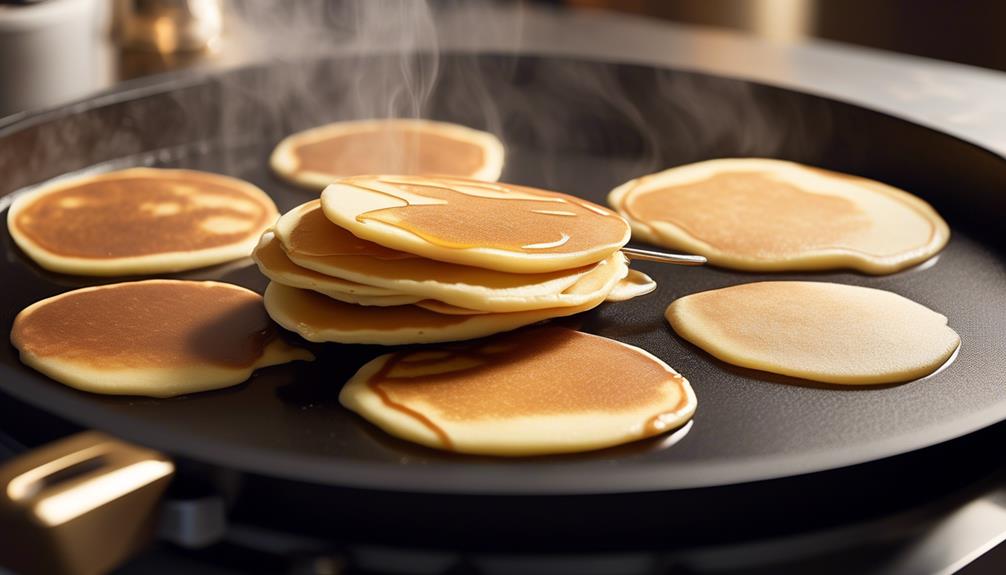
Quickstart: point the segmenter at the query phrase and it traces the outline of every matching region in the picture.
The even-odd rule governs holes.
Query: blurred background
[[[0,116],[62,103],[105,89],[120,81],[168,70],[205,65],[231,64],[247,59],[248,51],[280,49],[296,39],[279,34],[268,39],[273,45],[261,45],[261,34],[253,44],[241,41],[240,27],[254,14],[257,27],[289,17],[291,13],[323,12],[330,16],[323,24],[338,30],[348,14],[342,7],[354,3],[347,0],[112,0],[0,0]],[[447,11],[481,5],[494,9],[565,11],[575,13],[605,11],[622,17],[651,19],[691,28],[749,35],[773,43],[800,43],[818,39],[922,56],[1006,71],[1006,43],[1000,41],[1000,30],[1006,19],[1006,2],[995,0],[685,0],[427,0],[432,10]]]
[[[736,30],[773,41],[796,42],[812,37],[1002,70],[1006,70],[1006,44],[1001,36],[1006,17],[1006,2],[999,0],[645,0],[566,0],[554,3],[579,8],[615,10],[682,23]]]

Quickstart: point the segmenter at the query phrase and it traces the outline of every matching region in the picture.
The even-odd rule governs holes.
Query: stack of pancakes
[[[392,345],[471,339],[587,310],[602,303],[630,271],[620,249],[629,240],[630,230],[625,220],[609,210],[571,196],[533,188],[446,177],[392,176],[359,176],[341,180],[325,189],[320,200],[309,201],[282,216],[273,229],[265,233],[253,255],[262,272],[272,280],[265,294],[266,309],[275,321],[309,340]]]

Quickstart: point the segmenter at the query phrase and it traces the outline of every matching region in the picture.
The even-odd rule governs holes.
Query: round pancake
[[[457,178],[402,176],[360,176],[341,180],[326,188],[322,195],[322,206],[328,219],[356,236],[390,248],[440,261],[513,273],[539,273],[570,269],[599,261],[622,247],[630,237],[630,227],[620,216],[606,209],[569,195],[516,185],[479,182]]]
[[[649,276],[637,270],[630,269],[626,277],[619,281],[608,295],[605,301],[610,302],[617,302],[626,301],[653,292],[657,287],[656,282]]]
[[[882,290],[829,283],[786,281],[749,283],[690,295],[674,301],[666,310],[666,317],[675,332],[721,360],[739,366],[828,383],[857,385],[905,382],[931,374],[945,364],[959,346],[960,338],[947,324],[946,317],[899,295]]]
[[[436,261],[389,249],[356,237],[327,220],[317,200],[302,205],[283,215],[276,224],[275,233],[289,258],[299,266],[353,282],[375,286],[398,293],[406,293],[440,301],[462,308],[493,312],[507,312],[581,305],[596,295],[568,289],[601,264],[596,263],[571,270],[537,274],[515,274]],[[605,260],[620,266],[625,264],[620,252]]]
[[[283,250],[281,245],[272,232],[265,232],[252,255],[261,272],[271,280],[293,287],[312,290],[343,302],[361,305],[385,306],[413,304],[420,301],[424,297],[405,294],[399,294],[392,291],[353,282],[325,275],[309,269],[301,267],[292,262]]]
[[[162,273],[193,269],[249,256],[262,232],[273,224],[278,215],[273,201],[256,186],[235,178],[200,171],[133,168],[101,174],[84,176],[48,184],[19,197],[8,212],[8,227],[14,240],[26,254],[43,268],[62,273],[97,276]]]
[[[276,147],[270,158],[271,168],[283,178],[302,187],[319,190],[341,178],[363,174],[390,173],[413,174],[438,174],[492,181],[499,179],[504,160],[504,146],[494,135],[455,124],[414,119],[391,119],[336,122],[288,136]]]
[[[235,285],[205,281],[152,280],[83,288],[36,302],[17,315],[10,338],[25,364],[62,383],[86,391],[105,394],[165,397],[221,388],[241,383],[257,368],[312,357],[309,352],[288,346],[280,340],[258,294]]]
[[[892,273],[924,261],[940,251],[949,239],[949,227],[933,208],[918,197],[879,182],[784,161],[752,158],[712,160],[675,168],[633,180],[611,191],[608,203],[630,221],[636,238],[664,247],[705,255],[714,265],[752,271],[808,270],[850,268],[873,274]]]
[[[387,307],[366,307],[343,303],[309,290],[301,290],[273,282],[266,289],[264,300],[269,314],[277,323],[310,341],[388,345],[397,345],[467,340],[511,330],[551,318],[571,315],[594,308],[604,300],[601,296],[583,305],[505,313],[490,313],[474,315],[450,315],[438,313],[414,305]]]
[[[465,453],[501,456],[522,456],[588,451],[621,444],[664,433],[684,424],[696,410],[696,399],[687,380],[663,362],[644,350],[609,339],[557,327],[540,327],[470,343],[435,349],[407,350],[380,356],[362,367],[339,393],[342,404],[394,436],[431,447]]]

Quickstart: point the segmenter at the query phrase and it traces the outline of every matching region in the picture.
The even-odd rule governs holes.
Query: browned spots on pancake
[[[381,128],[332,136],[316,142],[298,145],[294,153],[299,162],[298,170],[320,172],[337,176],[351,176],[361,174],[392,173],[413,175],[426,174],[437,174],[469,176],[481,168],[485,160],[484,150],[479,145],[436,133],[428,129],[388,125]]]
[[[563,194],[519,186],[495,184],[490,189],[497,193],[515,192],[514,198],[476,195],[473,189],[488,187],[454,180],[453,185],[445,183],[422,185],[383,180],[404,192],[440,201],[433,204],[411,204],[374,210],[358,215],[358,221],[374,220],[398,227],[421,237],[432,244],[450,248],[489,248],[526,253],[577,253],[608,245],[619,246],[625,242],[628,226],[620,217],[599,207]],[[395,195],[391,190],[366,188],[350,180],[342,183],[384,194]],[[526,193],[541,199],[526,199]]]
[[[209,364],[243,368],[253,365],[261,356],[266,345],[275,335],[274,325],[266,313],[261,296],[243,289],[211,283],[167,280],[154,280],[116,284],[96,289],[88,288],[62,295],[16,318],[10,340],[21,352],[44,358],[56,358],[89,365],[99,369],[185,367]]]
[[[310,207],[304,210],[301,219],[290,233],[285,246],[289,251],[306,255],[329,256],[366,256],[385,260],[413,258],[412,254],[390,249],[370,241],[359,238],[328,220],[325,215],[318,199],[309,203]]]
[[[282,286],[281,289],[290,290],[292,296],[283,300],[283,310],[284,314],[315,331],[334,330],[345,332],[370,330],[379,331],[395,331],[401,329],[424,328],[437,329],[462,323],[469,320],[469,316],[440,314],[412,305],[378,307],[356,305],[341,302],[315,292]]]
[[[450,421],[467,421],[555,415],[626,412],[665,402],[667,394],[679,393],[677,404],[670,413],[683,409],[688,403],[684,380],[650,357],[611,340],[557,327],[542,327],[498,336],[475,343],[455,344],[436,350],[404,351],[393,354],[367,383],[390,406],[409,414],[422,414],[421,422],[442,437],[447,435],[431,421],[431,416]],[[667,430],[652,424],[649,419],[639,422],[650,435]]]
[[[869,229],[872,224],[868,215],[851,200],[812,192],[779,180],[760,172],[735,172],[718,174],[697,182],[635,193],[630,191],[623,202],[623,207],[631,217],[644,223],[667,222],[679,227],[693,237],[718,249],[741,255],[768,257],[803,252],[810,249],[846,246],[850,239]]]
[[[125,172],[98,176],[42,196],[28,205],[17,215],[14,224],[29,239],[51,253],[70,257],[104,259],[143,256],[162,253],[195,251],[238,243],[260,232],[274,214],[272,206],[236,187],[225,185],[220,179],[189,171],[175,171],[143,176]]]

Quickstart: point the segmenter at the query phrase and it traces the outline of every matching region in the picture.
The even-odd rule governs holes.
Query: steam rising
[[[676,165],[720,156],[767,156],[819,163],[826,146],[842,145],[847,155],[857,144],[831,141],[831,107],[826,103],[771,95],[751,84],[647,68],[622,67],[569,59],[525,57],[527,45],[544,47],[552,37],[561,52],[563,35],[569,33],[564,17],[532,12],[520,3],[500,3],[481,0],[234,0],[230,5],[226,34],[228,53],[242,52],[235,65],[260,62],[250,68],[213,75],[207,86],[187,91],[182,81],[164,98],[125,103],[107,116],[78,115],[38,134],[20,179],[8,183],[16,187],[80,168],[80,157],[59,150],[87,150],[89,166],[112,159],[118,165],[136,164],[124,156],[144,150],[142,163],[222,170],[236,175],[260,173],[266,148],[293,132],[339,120],[378,118],[429,118],[453,121],[497,134],[507,147],[506,180],[602,198],[602,192],[628,179]],[[617,41],[598,33],[598,46]],[[222,152],[203,155],[211,147]]]

